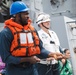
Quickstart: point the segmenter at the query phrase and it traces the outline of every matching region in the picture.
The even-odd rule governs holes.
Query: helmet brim
[[[22,12],[29,11],[29,8],[25,9],[20,12],[24,11]]]

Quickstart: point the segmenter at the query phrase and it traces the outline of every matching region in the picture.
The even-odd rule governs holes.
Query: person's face
[[[50,27],[50,21],[46,21],[48,22],[43,22],[43,25],[49,29]]]
[[[70,51],[68,49],[65,54],[67,57],[68,58],[70,58]]]
[[[27,25],[28,24],[29,14],[27,10],[26,12],[22,12],[21,15],[20,21],[21,20],[22,21],[22,25]]]

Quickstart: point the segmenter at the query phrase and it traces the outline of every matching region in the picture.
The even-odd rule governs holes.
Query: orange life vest
[[[14,38],[11,45],[10,52],[11,52],[13,56],[30,56],[38,54],[40,54],[39,41],[39,39],[35,30],[33,26],[29,24],[31,23],[28,22],[28,25],[23,27],[24,26],[20,26],[22,25],[16,23],[12,21],[12,19],[11,19],[9,20],[8,20],[5,22],[6,26],[7,27],[12,31]],[[30,36],[31,36],[31,37],[30,38]],[[31,40],[30,41],[30,39],[31,39]]]

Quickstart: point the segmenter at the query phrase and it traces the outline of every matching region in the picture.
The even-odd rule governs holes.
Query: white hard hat
[[[38,25],[41,23],[45,22],[50,21],[50,15],[42,13],[43,14],[39,14],[36,22]]]

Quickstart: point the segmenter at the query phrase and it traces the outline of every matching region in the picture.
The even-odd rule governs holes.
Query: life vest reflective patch
[[[30,56],[38,54],[40,54],[39,41],[39,39],[35,30],[33,27],[29,27],[29,29],[25,30],[26,29],[21,29],[16,27],[8,26],[12,32],[14,37],[13,41],[12,42],[10,50],[13,56]]]
[[[20,33],[20,43],[22,44],[26,44],[27,42],[27,37],[28,39],[28,43],[33,43],[34,42],[32,36],[32,34],[30,33],[25,34],[27,33]]]
[[[27,34],[28,42],[29,43],[33,43],[34,42],[33,39],[32,34],[30,33]]]
[[[26,34],[24,33],[20,33],[20,43],[22,44],[26,44],[27,42],[26,38]]]

